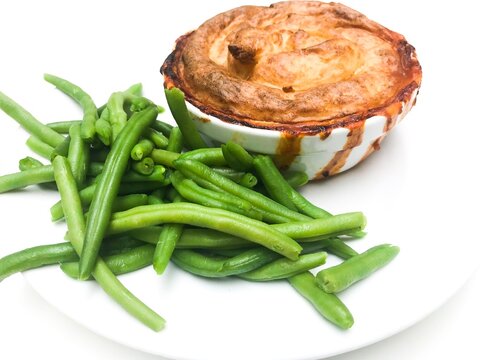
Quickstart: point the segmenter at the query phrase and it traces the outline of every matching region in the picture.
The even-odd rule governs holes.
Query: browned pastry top
[[[255,127],[295,132],[317,133],[341,126],[352,127],[373,115],[380,114],[408,99],[420,85],[422,72],[413,47],[407,43],[404,37],[370,20],[358,12],[338,3],[326,3],[310,1],[278,2],[269,7],[243,6],[220,14],[207,21],[196,30],[179,38],[173,51],[162,66],[166,88],[175,86],[183,90],[188,101],[206,113],[225,121]]]

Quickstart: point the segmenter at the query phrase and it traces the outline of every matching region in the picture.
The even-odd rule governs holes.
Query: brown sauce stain
[[[275,155],[274,160],[277,166],[281,169],[287,169],[292,164],[296,157],[300,154],[301,150],[301,143],[303,135],[298,134],[294,134],[286,132],[282,132],[277,146]]]
[[[361,144],[363,138],[364,128],[362,123],[362,126],[358,126],[351,129],[348,135],[342,150],[336,152],[332,159],[314,176],[316,180],[328,177],[335,174],[339,172],[345,164],[353,148]]]
[[[397,102],[390,105],[384,109],[383,114],[378,114],[386,117],[386,122],[384,127],[384,131],[385,133],[389,131],[396,125],[398,117],[402,109],[402,102]]]
[[[326,130],[319,133],[319,136],[322,141],[326,140],[330,135],[332,131],[331,127],[330,129],[326,129]]]

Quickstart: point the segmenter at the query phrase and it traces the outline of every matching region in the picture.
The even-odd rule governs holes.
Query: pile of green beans
[[[161,276],[170,263],[196,276],[215,278],[233,277],[255,282],[284,281],[310,302],[323,317],[340,328],[347,329],[353,325],[353,316],[337,294],[386,265],[398,254],[398,248],[387,244],[376,246],[360,254],[347,244],[347,240],[363,237],[366,220],[361,212],[332,214],[310,202],[297,190],[308,182],[307,174],[295,171],[281,172],[270,156],[249,153],[240,144],[230,141],[218,147],[209,147],[197,129],[186,106],[183,93],[177,88],[165,90],[166,100],[176,127],[156,118],[164,109],[143,96],[141,84],[134,84],[126,90],[113,92],[106,103],[98,108],[88,93],[78,86],[57,76],[47,74],[44,79],[79,103],[84,113],[83,119],[43,124],[13,100],[0,92],[0,109],[19,123],[30,135],[26,145],[44,161],[28,155],[19,161],[19,172],[0,176],[0,193],[35,185],[57,190],[62,199],[50,208],[52,221],[66,223],[65,242],[35,246],[0,258],[0,281],[15,273],[49,265],[59,265],[65,274],[76,280],[94,280],[128,312],[153,330],[158,331],[164,327],[165,320],[126,289],[118,279],[119,275],[150,267]],[[330,254],[344,260],[338,265],[322,269],[314,276],[313,272],[328,261]]]

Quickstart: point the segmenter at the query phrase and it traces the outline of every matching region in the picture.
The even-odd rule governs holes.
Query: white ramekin
[[[278,163],[285,169],[303,171],[307,173],[310,179],[319,179],[334,175],[347,170],[358,164],[372,153],[379,148],[379,144],[391,129],[404,118],[414,104],[418,90],[418,88],[402,103],[397,113],[388,115],[378,115],[362,120],[362,124],[353,130],[343,127],[334,128],[328,135],[319,133],[315,134],[303,134],[293,137],[281,131],[256,128],[229,123],[204,113],[187,101],[187,107],[193,116],[197,128],[204,137],[214,143],[224,143],[228,141],[233,141],[241,145],[246,149],[253,152],[273,155]]]

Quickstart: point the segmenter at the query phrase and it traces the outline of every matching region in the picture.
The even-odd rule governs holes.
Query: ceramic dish
[[[305,1],[275,3],[269,6],[242,6],[212,17],[195,30],[179,37],[174,50],[166,59],[161,69],[167,88],[176,87],[183,91],[199,130],[208,138],[220,143],[235,141],[251,151],[273,155],[280,168],[305,171],[311,179],[322,179],[349,169],[369,156],[393,127],[409,112],[415,101],[423,74],[414,49],[402,36],[369,19],[364,15],[342,4]]]

